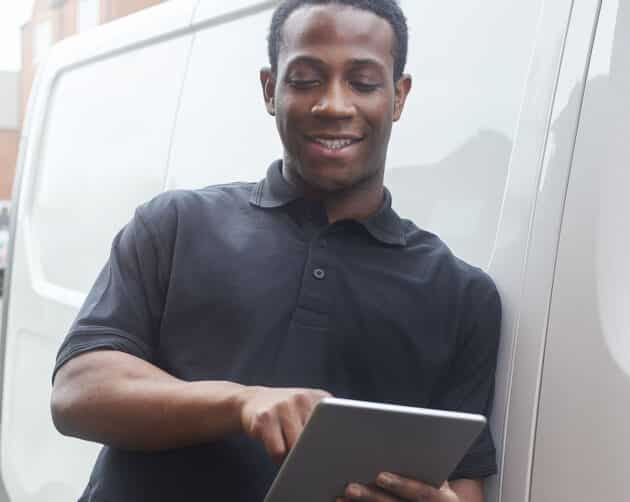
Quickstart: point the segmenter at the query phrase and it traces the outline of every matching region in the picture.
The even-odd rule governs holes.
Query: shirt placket
[[[312,206],[306,208],[304,222],[302,227],[304,239],[308,246],[305,263],[295,309],[292,316],[284,342],[279,352],[276,366],[277,384],[287,386],[321,387],[326,381],[332,370],[331,366],[334,344],[330,337],[331,312],[334,300],[334,291],[335,273],[328,247],[327,224],[323,208]]]

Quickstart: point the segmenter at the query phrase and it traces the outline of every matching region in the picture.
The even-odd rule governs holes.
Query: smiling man
[[[500,301],[492,281],[480,270],[458,260],[438,238],[395,214],[383,178],[392,125],[401,117],[412,79],[404,73],[408,34],[404,15],[394,0],[286,0],[274,12],[269,39],[270,67],[259,74],[267,110],[275,119],[284,148],[282,160],[273,163],[260,183],[238,183],[162,194],[141,207],[114,240],[110,257],[60,349],[55,369],[52,403],[54,422],[62,433],[105,444],[81,500],[151,501],[204,500],[255,502],[263,499],[280,462],[295,443],[316,403],[326,395],[488,414],[492,398],[500,319]],[[337,500],[464,502],[482,502],[482,478],[497,472],[492,439],[486,429],[440,490],[384,472],[369,487],[350,481]]]

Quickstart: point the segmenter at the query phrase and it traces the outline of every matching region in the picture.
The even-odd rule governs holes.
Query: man
[[[408,45],[405,18],[394,0],[287,0],[274,13],[269,38],[270,68],[260,71],[266,109],[275,118],[284,147],[283,159],[271,165],[264,180],[257,184],[241,183],[162,194],[138,209],[133,219],[114,240],[111,254],[61,348],[55,369],[52,408],[56,427],[65,434],[105,443],[81,501],[153,501],[206,500],[251,502],[263,499],[279,463],[294,444],[316,403],[325,395],[487,413],[491,403],[501,307],[496,289],[485,273],[458,260],[437,237],[396,216],[382,180],[392,124],[400,118],[412,79],[403,73]],[[371,487],[350,481],[338,500],[464,502],[482,502],[482,478],[496,472],[493,443],[486,430],[440,490],[383,472]]]

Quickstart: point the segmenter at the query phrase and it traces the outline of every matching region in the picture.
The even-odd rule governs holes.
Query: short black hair
[[[395,38],[395,44],[393,49],[394,65],[394,80],[398,81],[402,75],[406,64],[408,45],[408,30],[406,18],[402,10],[398,4],[397,0],[284,0],[276,9],[273,14],[268,37],[268,54],[271,67],[273,74],[277,72],[278,57],[282,40],[282,29],[289,16],[298,8],[309,5],[322,5],[335,4],[353,7],[361,10],[370,11],[389,22],[394,32]]]

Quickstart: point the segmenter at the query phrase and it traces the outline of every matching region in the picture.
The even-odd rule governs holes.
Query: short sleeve
[[[433,408],[481,414],[489,418],[492,406],[501,321],[501,301],[495,286],[486,276],[482,287],[474,287],[472,304],[464,318],[470,319],[463,327],[459,337],[457,351],[444,386],[432,404]],[[464,478],[473,479],[486,477],[497,473],[496,452],[489,428],[486,427],[451,475],[449,480]]]
[[[159,248],[155,233],[150,230],[139,208],[132,219],[114,238],[109,258],[96,280],[59,350],[53,374],[53,380],[59,368],[69,360],[84,352],[95,350],[119,350],[149,361],[154,360],[156,343],[164,300],[165,290]]]

